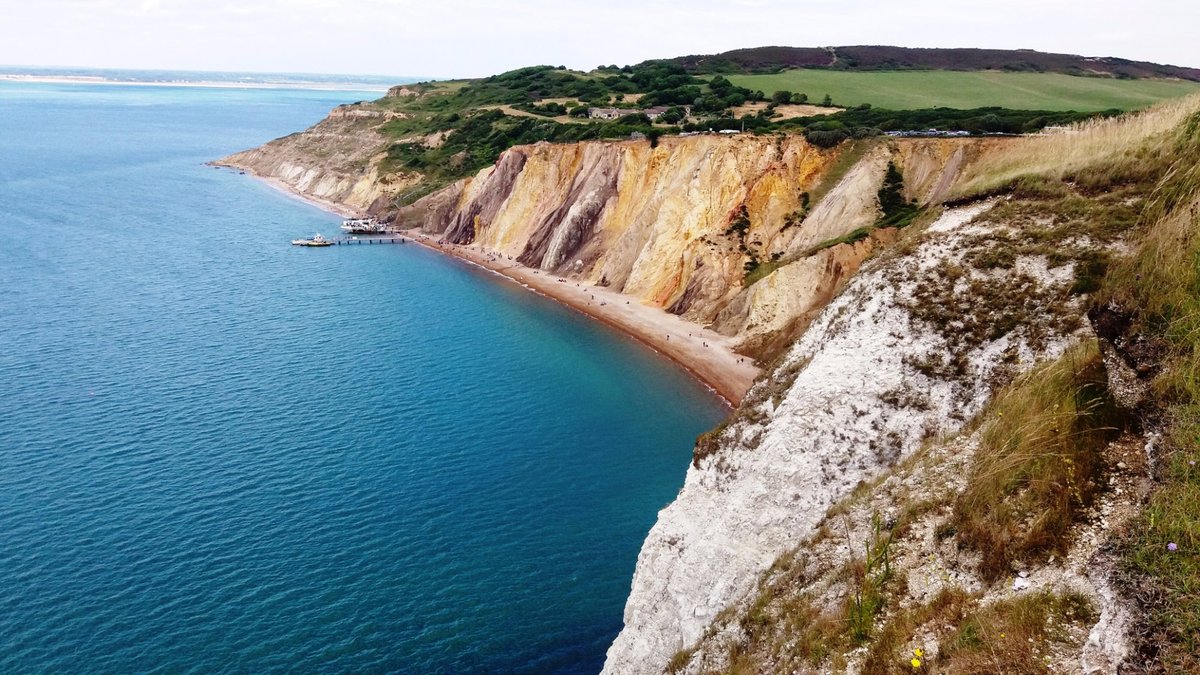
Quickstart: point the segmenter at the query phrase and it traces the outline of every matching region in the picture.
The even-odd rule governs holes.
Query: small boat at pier
[[[386,232],[386,226],[375,218],[362,218],[348,219],[344,221],[341,226],[341,230],[353,234],[381,234]]]
[[[331,246],[335,243],[318,233],[309,239],[298,239],[291,241],[292,245],[314,247],[326,247]]]

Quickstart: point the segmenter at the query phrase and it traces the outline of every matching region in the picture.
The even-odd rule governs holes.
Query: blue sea
[[[726,414],[720,402],[675,366],[637,343],[543,297],[415,245],[305,249],[287,245],[292,237],[336,232],[339,219],[236,173],[203,163],[309,126],[335,104],[375,96],[351,92],[0,83],[0,673],[216,672],[587,673],[599,670],[607,646],[616,635],[640,544],[657,513],[681,487],[694,438]]]

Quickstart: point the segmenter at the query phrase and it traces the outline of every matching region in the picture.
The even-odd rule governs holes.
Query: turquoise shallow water
[[[628,339],[547,300],[414,245],[303,250],[286,245],[292,237],[336,230],[337,219],[229,171],[204,167],[203,162],[307,126],[353,93],[0,84],[0,285],[0,672],[366,672],[595,672],[617,631],[638,548],[655,515],[681,486],[693,439],[725,414],[720,403],[673,365]]]

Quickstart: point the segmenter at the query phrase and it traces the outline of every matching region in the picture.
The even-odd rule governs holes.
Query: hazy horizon
[[[376,97],[394,86],[431,79],[417,76],[340,73],[310,73],[288,72],[140,69],[80,67],[68,66],[36,66],[0,64],[0,81],[54,84],[87,85],[113,84],[135,86],[207,87],[249,89],[295,89],[356,92]]]
[[[214,5],[202,0],[48,0],[10,8],[0,32],[0,62],[23,68],[80,68],[410,77],[402,73],[422,73],[421,78],[448,79],[484,76],[527,65],[546,64],[589,70],[601,64],[631,64],[650,59],[764,46],[876,45],[1026,49],[1200,67],[1190,34],[1200,10],[1184,0],[1156,0],[1133,11],[1115,0],[1012,0],[1001,7],[968,7],[942,0],[903,5],[875,0],[850,0],[835,7],[778,0],[611,0],[604,4],[542,0],[501,3],[491,0],[462,0],[434,6],[409,0],[364,0],[348,6],[334,0],[248,0]]]

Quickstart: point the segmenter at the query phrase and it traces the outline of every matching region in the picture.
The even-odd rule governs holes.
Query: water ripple
[[[298,251],[284,243],[297,234],[334,228],[337,221],[234,174],[203,167],[202,161],[309,124],[334,104],[327,93],[136,91],[132,99],[68,88],[57,98],[29,84],[36,97],[0,96],[0,198],[8,219],[35,234],[12,239],[0,276],[0,473],[0,672],[595,672],[616,630],[640,541],[660,508],[681,485],[693,438],[724,413],[719,404],[667,361],[555,304],[411,246]]]

